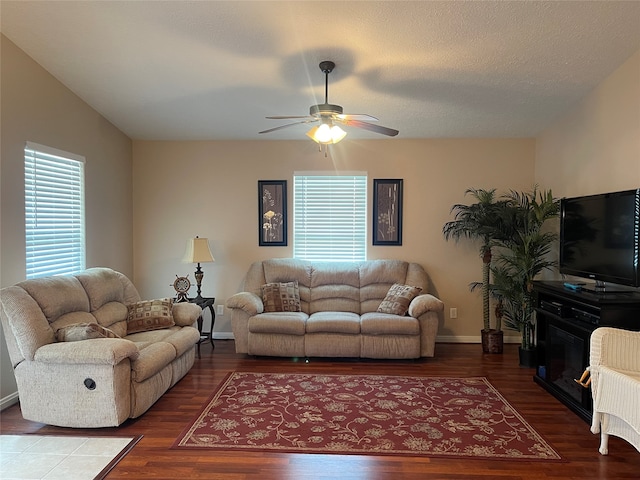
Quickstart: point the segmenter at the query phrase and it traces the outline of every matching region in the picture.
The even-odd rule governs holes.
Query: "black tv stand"
[[[636,292],[628,290],[621,290],[609,288],[603,287],[605,288],[600,288],[596,286],[595,287],[587,286],[583,286],[581,290],[596,295],[619,294],[629,294],[634,295]]]
[[[587,290],[593,293],[598,294],[636,294],[640,293],[640,291],[636,289],[632,289],[631,287],[624,287],[619,285],[613,284],[615,286],[607,285],[605,281],[596,280],[594,285],[591,285],[585,288]]]
[[[589,363],[589,345],[591,333],[598,327],[605,326],[640,331],[640,293],[631,291],[617,292],[607,291],[594,293],[586,289],[574,290],[565,287],[562,281],[540,281],[534,283],[536,320],[537,324],[537,365],[534,380],[588,423],[591,421],[592,411],[591,391],[580,386],[573,380],[579,378]]]

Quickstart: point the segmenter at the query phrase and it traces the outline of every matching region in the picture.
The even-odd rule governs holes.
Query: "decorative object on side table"
[[[191,287],[191,283],[189,279],[188,280],[188,275],[183,277],[176,275],[176,279],[172,284],[176,292],[177,296],[176,301],[179,302],[183,302],[187,301],[188,291]]]
[[[201,238],[197,236],[188,240],[183,262],[188,263],[197,263],[197,268],[195,272],[195,275],[197,287],[197,295],[196,299],[202,299],[201,292],[201,286],[204,273],[201,268],[200,263],[214,262],[207,238]]]
[[[258,183],[258,204],[259,246],[287,246],[287,180],[260,180]]]
[[[398,246],[402,245],[402,211],[403,179],[373,179],[373,245],[387,245]]]

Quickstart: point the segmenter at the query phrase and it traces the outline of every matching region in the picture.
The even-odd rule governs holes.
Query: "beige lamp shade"
[[[197,236],[188,240],[184,257],[183,258],[183,262],[188,263],[198,263],[215,262],[211,252],[207,238],[201,238]]]

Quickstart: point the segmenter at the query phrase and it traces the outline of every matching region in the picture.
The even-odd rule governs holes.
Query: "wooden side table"
[[[207,331],[203,331],[203,318],[201,314],[197,320],[198,331],[200,332],[200,339],[197,345],[198,347],[198,358],[201,358],[200,349],[200,344],[209,340],[213,350],[215,347],[213,340],[213,330],[215,322],[215,313],[214,306],[215,298],[209,297],[197,297],[193,298],[186,298],[190,303],[194,303],[201,307],[203,311],[207,308],[209,308],[211,315],[211,328]]]

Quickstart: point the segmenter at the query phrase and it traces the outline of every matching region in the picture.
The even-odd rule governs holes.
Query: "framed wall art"
[[[259,246],[287,246],[287,180],[258,180],[258,210],[259,232]]]
[[[373,220],[372,224],[373,238],[373,245],[384,245],[397,246],[402,245],[402,213],[403,179],[373,179]]]

